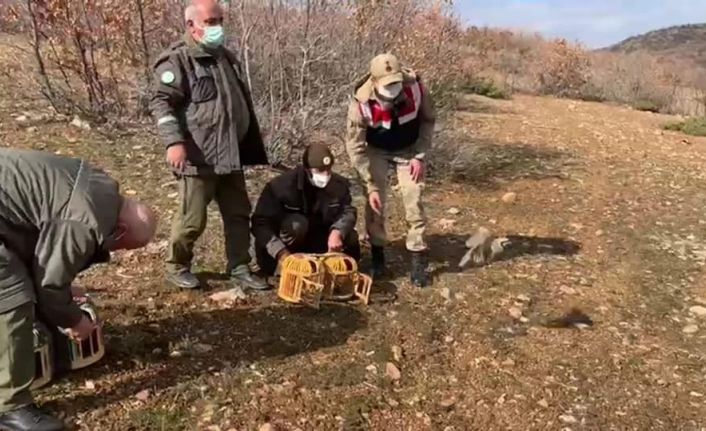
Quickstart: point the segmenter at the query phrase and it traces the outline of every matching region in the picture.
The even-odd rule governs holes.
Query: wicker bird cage
[[[52,338],[51,334],[44,324],[36,320],[33,325],[34,345],[35,367],[35,376],[30,389],[37,389],[46,385],[52,380],[54,373],[54,364],[52,342]]]
[[[296,254],[287,257],[281,264],[281,275],[278,294],[284,300],[295,303],[302,303],[319,309],[321,299],[349,299],[355,296],[367,305],[372,285],[372,280],[369,276],[359,273],[356,261],[352,257],[339,253],[329,253],[327,254]]]
[[[294,254],[287,257],[281,264],[281,274],[278,292],[278,296],[286,301],[294,303],[301,303],[318,309],[323,294],[324,286],[324,268],[320,260],[313,256],[302,254]]]
[[[56,351],[55,358],[57,366],[60,370],[75,370],[87,367],[94,364],[103,358],[105,354],[105,347],[103,334],[101,325],[92,302],[86,297],[74,298],[82,312],[92,321],[96,323],[96,327],[89,337],[81,341],[76,341],[69,338],[63,330],[58,330],[54,335],[54,344]]]
[[[340,253],[328,253],[330,254],[319,255],[326,269],[325,286],[325,297],[335,297],[346,298],[355,296],[361,300],[364,304],[368,305],[370,292],[372,285],[372,279],[368,276],[359,272],[358,265],[355,259],[347,255]]]

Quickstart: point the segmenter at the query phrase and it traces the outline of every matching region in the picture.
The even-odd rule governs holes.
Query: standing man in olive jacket
[[[242,78],[241,70],[235,54],[224,47],[223,12],[216,0],[193,0],[185,13],[186,33],[182,40],[172,45],[159,57],[154,68],[156,87],[151,104],[151,109],[158,125],[159,133],[167,150],[167,159],[180,182],[181,202],[175,215],[167,260],[167,279],[176,286],[188,289],[199,288],[199,281],[190,271],[194,244],[206,228],[208,204],[215,199],[219,207],[224,225],[228,273],[234,283],[247,289],[263,290],[268,288],[267,283],[250,273],[250,236],[249,219],[251,210],[243,170],[247,165],[266,165],[268,161],[249,90]]]
[[[343,177],[332,172],[334,157],[326,145],[313,144],[305,150],[302,165],[279,176],[268,183],[261,194],[252,217],[253,233],[255,237],[255,246],[258,264],[267,275],[274,275],[278,263],[292,253],[313,253],[342,252],[358,260],[360,256],[360,247],[358,235],[355,229],[357,213],[352,201],[349,182]]]
[[[33,323],[35,318],[35,304],[42,321],[68,330],[69,336],[80,341],[92,333],[94,325],[73,301],[70,287],[77,274],[95,263],[107,262],[111,250],[140,248],[147,244],[155,234],[156,222],[153,212],[145,205],[120,195],[118,184],[105,173],[82,160],[34,151],[0,148],[0,429],[15,431],[50,431],[63,429],[62,422],[34,407],[29,389],[35,374]]]

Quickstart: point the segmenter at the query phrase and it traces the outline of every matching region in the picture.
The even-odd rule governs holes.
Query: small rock
[[[501,199],[504,203],[511,204],[517,201],[517,194],[513,192],[509,192],[505,194],[504,194]]]
[[[456,220],[441,218],[438,222],[438,226],[443,230],[448,230],[452,228],[456,223]]]
[[[133,196],[137,195],[137,191],[133,189],[126,189],[124,193],[129,196]]]
[[[373,364],[370,365],[366,367],[366,369],[369,372],[373,372],[377,371],[377,367]]]
[[[247,296],[240,287],[236,287],[225,291],[215,293],[209,296],[210,299],[216,302],[224,303],[227,302],[235,302],[239,300],[247,299]]]
[[[694,306],[689,309],[690,313],[696,316],[701,318],[706,317],[706,307],[702,306]]]
[[[522,314],[523,314],[521,309],[517,307],[511,307],[508,311],[509,315],[514,319],[516,320],[520,320],[522,318]]]
[[[457,208],[453,207],[446,211],[451,215],[459,215],[461,212],[461,210]]]
[[[442,408],[446,409],[450,409],[452,407],[456,404],[456,399],[452,397],[441,401],[439,404]]]
[[[682,332],[686,334],[693,334],[697,332],[698,332],[699,329],[697,325],[692,325],[688,325],[687,326],[683,328]]]
[[[386,365],[386,375],[391,379],[395,381],[400,380],[401,376],[401,373],[399,369],[396,365],[391,362],[387,362]]]
[[[146,389],[139,392],[135,395],[135,398],[141,401],[147,401],[150,395],[150,391],[147,389]]]
[[[25,115],[21,115],[17,117],[16,116],[15,120],[20,123],[24,123],[28,121],[28,117]]]
[[[508,359],[502,362],[503,367],[504,366],[509,367],[514,367],[515,365],[515,361],[511,359]]]
[[[86,380],[85,383],[85,388],[89,390],[95,390],[96,386],[94,381],[90,380]]]
[[[595,236],[600,237],[604,235],[604,231],[602,230],[598,230],[595,232]]]
[[[548,409],[549,405],[546,399],[541,399],[537,404],[541,407],[546,409],[547,407]]]
[[[704,395],[698,392],[692,391],[691,393],[690,391],[690,396],[694,397],[699,398],[703,397]]]
[[[531,298],[523,294],[519,295],[517,297],[518,300],[525,303],[529,303],[531,302]]]
[[[37,131],[38,130],[37,127],[29,127],[26,129],[28,133],[33,133]]]
[[[276,431],[276,429],[273,425],[269,423],[264,423],[259,429],[259,431]]]
[[[183,356],[183,352],[182,352],[178,350],[173,350],[175,351],[170,352],[169,356],[173,358],[178,358]]]
[[[454,337],[450,336],[446,336],[444,340],[447,343],[452,343],[454,341]]]
[[[213,346],[207,344],[199,343],[198,343],[193,346],[193,349],[196,353],[203,354],[211,352],[213,350]]]
[[[74,127],[86,130],[90,130],[91,128],[90,124],[88,122],[81,119],[77,116],[75,116],[71,122],[70,125],[74,126]]]
[[[520,317],[519,321],[522,323],[529,323],[529,319],[523,316],[521,317]]]
[[[161,355],[163,352],[164,351],[160,348],[154,348],[152,352],[153,355]]]
[[[451,290],[448,288],[441,288],[439,292],[442,297],[447,300],[451,300]]]
[[[399,346],[392,346],[391,350],[393,357],[396,362],[400,362],[402,360],[403,356],[403,351],[401,347]]]
[[[577,231],[579,231],[583,229],[585,227],[580,223],[571,223],[570,226],[573,229]]]
[[[574,416],[566,414],[562,415],[560,415],[559,418],[560,421],[566,424],[576,424],[578,421]]]
[[[560,288],[560,292],[566,295],[575,295],[576,293],[576,289],[566,286],[561,286]]]

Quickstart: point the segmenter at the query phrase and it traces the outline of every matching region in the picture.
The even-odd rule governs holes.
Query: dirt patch
[[[397,198],[390,207],[391,267],[396,277],[376,289],[394,295],[367,308],[328,306],[317,312],[282,304],[273,294],[252,297],[232,308],[221,309],[203,292],[177,292],[162,282],[162,259],[177,187],[164,165],[162,149],[148,125],[120,131],[96,126],[89,131],[68,125],[68,119],[41,119],[30,106],[0,103],[0,137],[2,144],[82,156],[102,165],[121,181],[123,189],[155,204],[162,218],[157,242],[148,249],[116,255],[113,263],[83,274],[81,282],[97,299],[108,337],[108,356],[97,366],[69,375],[38,393],[38,399],[61,413],[78,430],[203,430],[256,429],[266,422],[282,429],[399,429],[422,430],[508,429],[628,429],[699,430],[705,426],[704,364],[706,323],[688,310],[705,299],[703,268],[705,244],[703,206],[706,157],[706,139],[693,138],[685,145],[680,135],[659,130],[668,117],[597,104],[518,96],[511,102],[473,97],[445,127],[466,152],[458,156],[466,170],[447,176],[437,160],[427,191],[434,287],[423,291],[411,289],[406,279],[408,257],[403,247],[403,210]],[[480,225],[498,233],[557,239],[580,245],[578,254],[523,254],[485,267],[461,272],[455,267],[465,251],[464,241]],[[222,229],[215,207],[209,214],[209,227],[197,249],[197,264],[212,291],[226,288]],[[574,308],[578,308],[594,321],[591,327],[548,328],[544,323]],[[248,171],[249,189],[253,200],[272,171]],[[38,118],[29,125],[15,119],[24,114]],[[389,377],[387,363],[393,363],[400,375]],[[502,199],[509,191],[517,195],[510,203]]]

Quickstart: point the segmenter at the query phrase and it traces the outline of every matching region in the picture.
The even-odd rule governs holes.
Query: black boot
[[[421,288],[427,287],[429,283],[429,276],[427,273],[427,258],[425,252],[411,252],[411,263],[410,280],[413,286]]]
[[[385,261],[384,248],[380,246],[372,246],[371,249],[372,259],[370,273],[371,278],[376,279],[380,279],[384,277],[386,272]]]
[[[65,429],[64,424],[59,420],[49,414],[44,412],[34,405],[30,405],[21,408],[0,414],[0,429],[10,431],[61,431]]]

